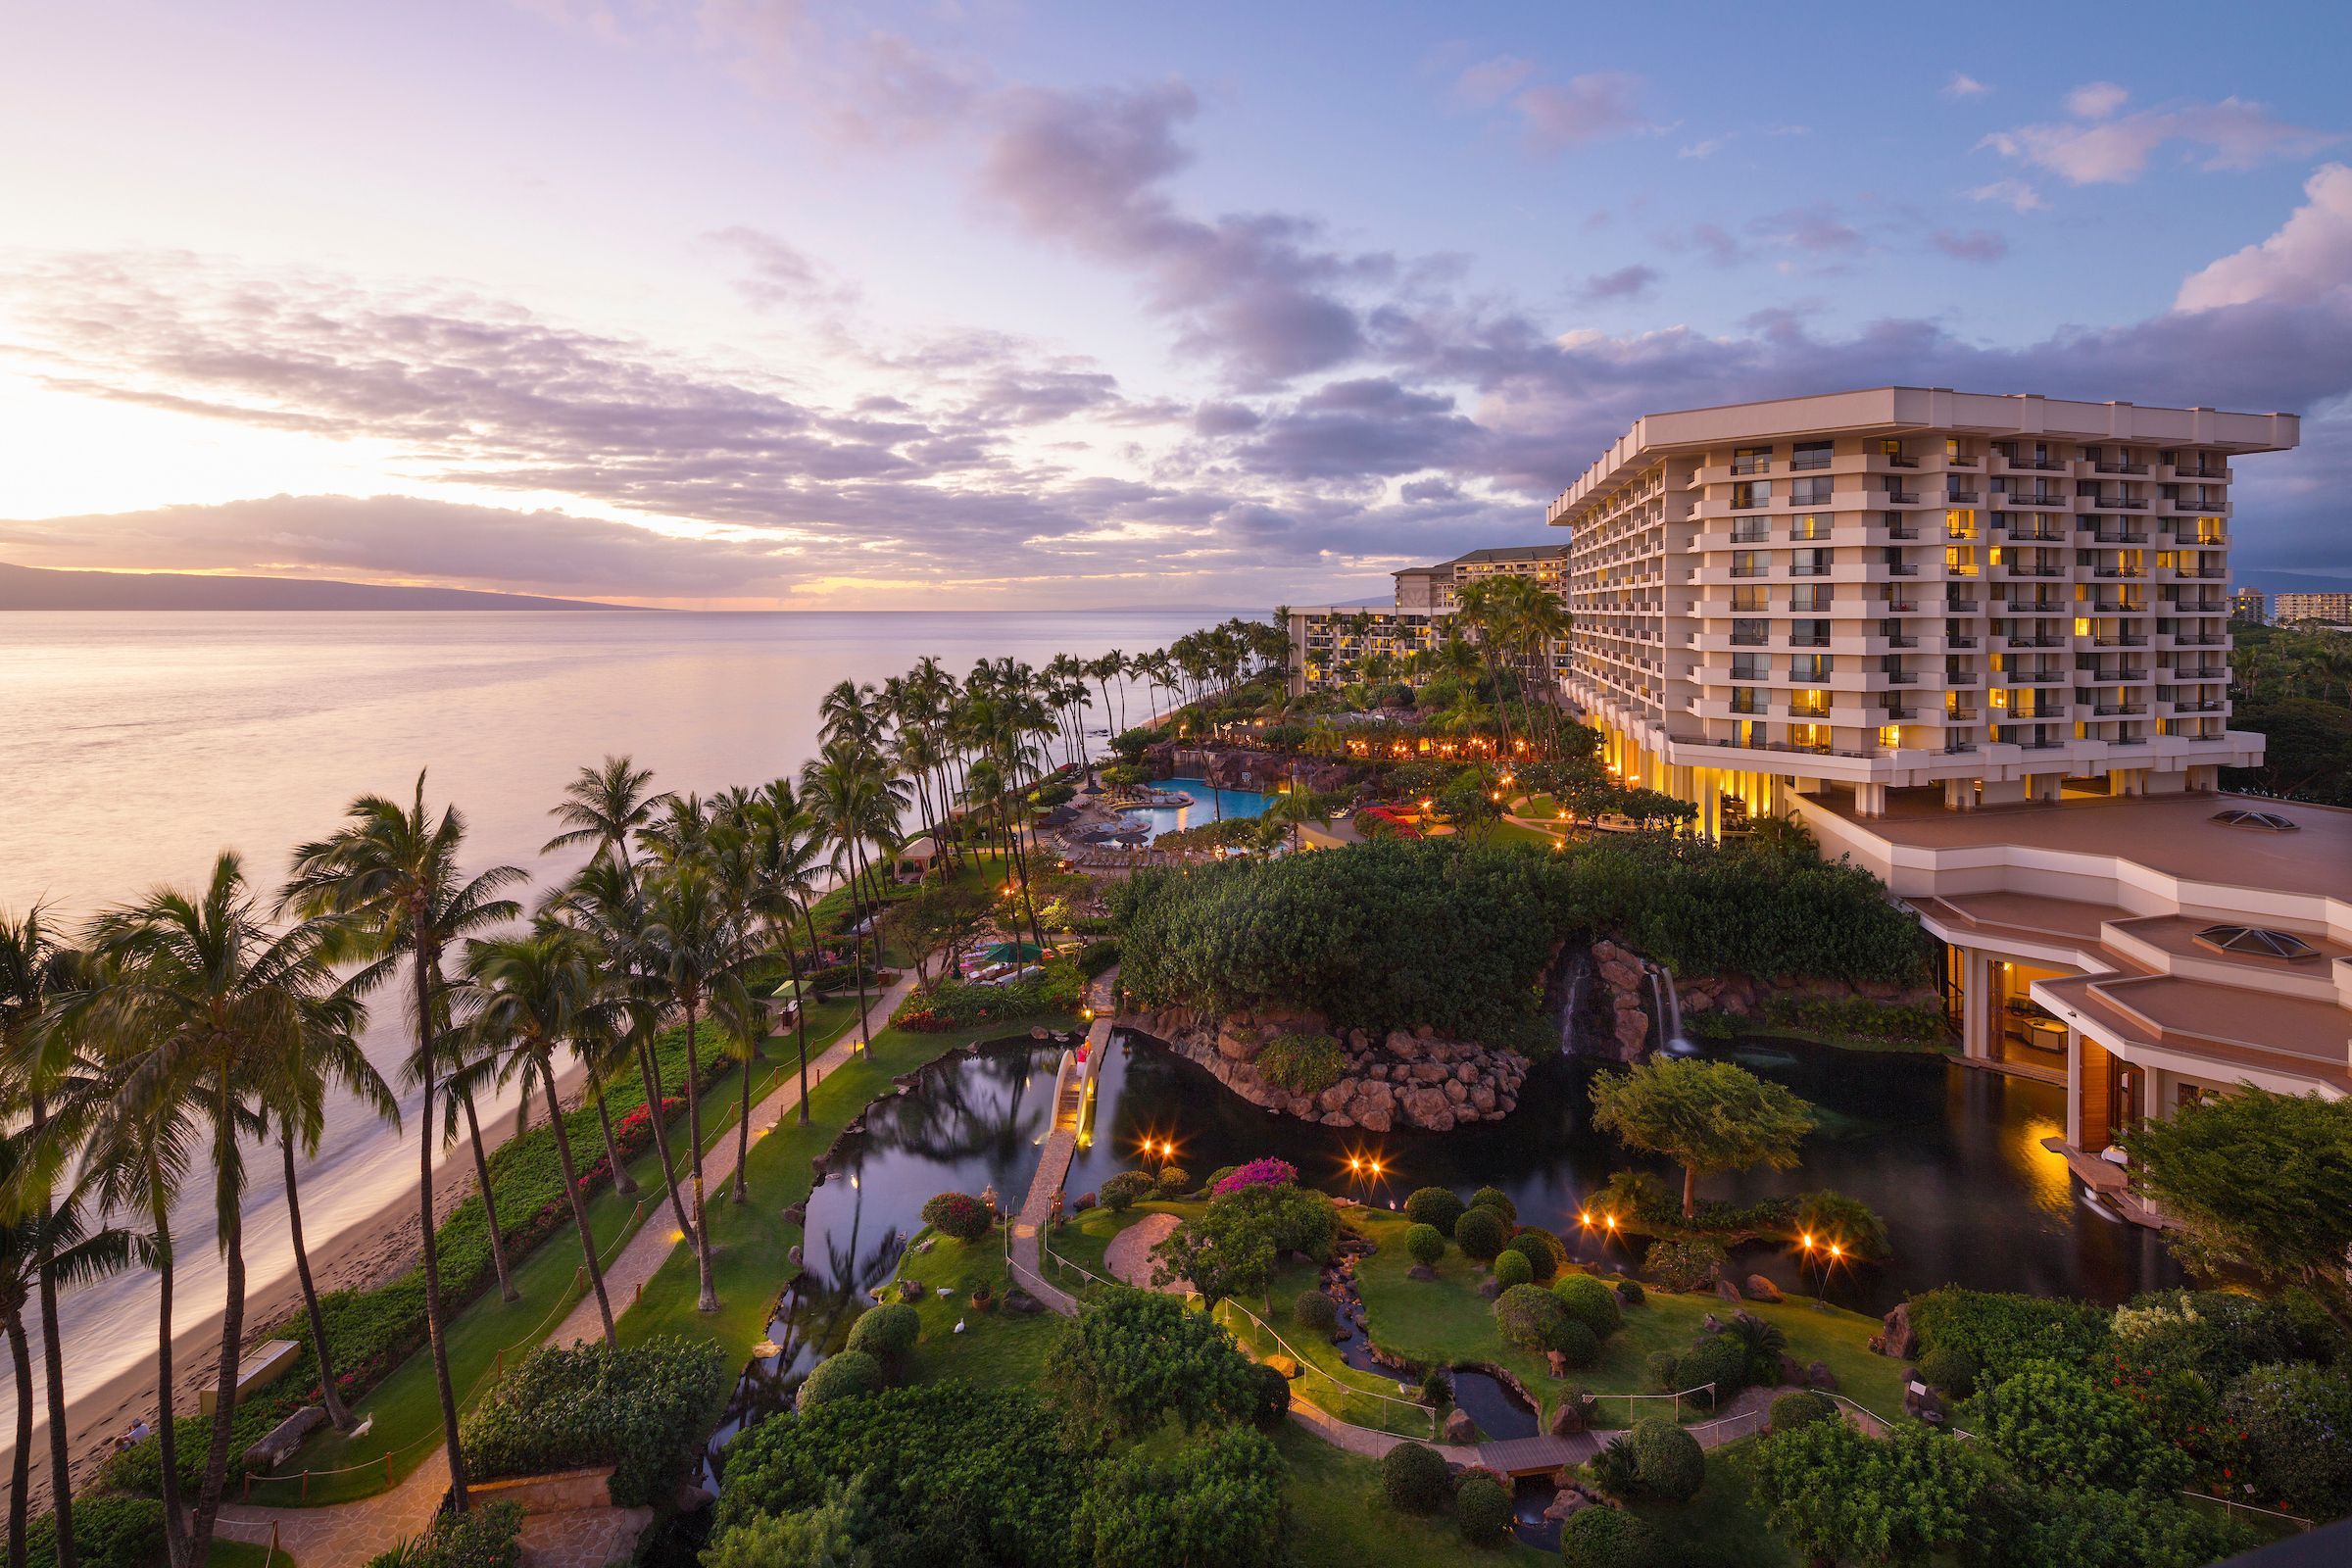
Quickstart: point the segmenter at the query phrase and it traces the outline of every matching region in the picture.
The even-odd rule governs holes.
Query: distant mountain
[[[126,573],[32,568],[0,564],[0,611],[600,611],[640,608],[544,597],[455,589],[379,585],[321,580],[154,573]]]
[[[2253,586],[2270,593],[2284,592],[2304,592],[2352,591],[2352,576],[2239,567],[2232,570],[2233,586]]]

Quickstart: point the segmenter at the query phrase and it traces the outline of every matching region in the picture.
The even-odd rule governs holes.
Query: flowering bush
[[[1358,834],[1368,840],[1382,838],[1418,839],[1423,836],[1421,827],[1398,807],[1375,806],[1359,810],[1351,821]]]
[[[623,1161],[632,1160],[653,1143],[654,1129],[647,1106],[640,1104],[614,1123],[613,1142]],[[600,1153],[592,1163],[581,1170],[577,1184],[583,1193],[599,1191],[611,1177],[612,1165],[609,1156]],[[685,1107],[681,1097],[665,1096],[661,1103],[664,1124]]]
[[[961,1193],[941,1193],[926,1202],[921,1211],[923,1222],[956,1241],[968,1244],[987,1234],[993,1223],[993,1214],[977,1198]]]
[[[1252,1187],[1296,1186],[1298,1173],[1295,1167],[1285,1160],[1272,1157],[1261,1157],[1242,1165],[1216,1184],[1214,1192],[1220,1196]]]

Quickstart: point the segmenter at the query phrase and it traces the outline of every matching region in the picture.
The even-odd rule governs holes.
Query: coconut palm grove
[[[1958,1074],[1923,934],[1875,881],[1776,819],[1714,843],[1599,762],[1595,735],[1537,695],[1500,595],[1479,600],[1421,663],[1296,697],[1280,623],[1231,619],[1152,652],[943,666],[825,693],[819,749],[793,773],[694,793],[620,756],[587,760],[547,812],[545,864],[477,866],[464,809],[423,777],[364,781],[309,842],[226,850],[200,882],[128,892],[82,921],[30,906],[0,919],[0,1011],[9,1098],[0,1314],[19,1378],[7,1560],[47,1565],[643,1563],[1174,1565],[1378,1562],[2207,1564],[2352,1513],[2352,1123],[2341,1104],[2248,1089],[2128,1135],[2135,1184],[2173,1217],[2158,1250],[2039,1292],[1993,1254],[1921,1261],[1906,1186],[1945,1180],[1929,1143],[1840,1188],[1855,1111],[1813,1086],[1881,1070]],[[359,1044],[371,1025],[398,1030],[416,1160],[414,1263],[365,1290],[315,1286],[294,1173],[337,1095],[398,1119],[397,1096]],[[41,1330],[60,1288],[127,1268],[156,1274],[155,1409],[90,1462],[64,1441],[74,1348]],[[177,1200],[212,1203],[230,1283],[214,1348],[190,1362],[170,1332]],[[248,1309],[240,1250],[263,1227],[289,1232],[303,1288],[283,1314]],[[31,1443],[33,1361],[47,1365],[47,1451]]]

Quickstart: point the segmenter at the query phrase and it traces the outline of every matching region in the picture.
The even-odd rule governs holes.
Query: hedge
[[[728,1370],[716,1345],[662,1338],[637,1347],[610,1348],[601,1344],[536,1349],[493,1386],[463,1426],[461,1436],[472,1474],[486,1480],[614,1464],[611,1488],[613,1503],[626,1507],[654,1503],[666,1496],[729,1388]]]
[[[465,1513],[446,1512],[436,1514],[422,1535],[373,1558],[368,1568],[515,1568],[520,1560],[519,1537],[523,1521],[522,1509],[512,1501],[476,1505]]]
[[[1910,1299],[1910,1318],[1924,1351],[1964,1351],[1973,1356],[1982,1381],[1995,1383],[2026,1362],[2047,1359],[2082,1367],[2104,1358],[2111,1345],[2109,1311],[2081,1301],[1974,1291],[1945,1286]]]
[[[1075,1013],[1083,1003],[1085,983],[1077,965],[1068,959],[1054,959],[1044,964],[1040,975],[997,985],[944,978],[909,994],[892,1015],[892,1025],[915,1031],[941,1031],[963,1028],[990,1020]]]
[[[74,1555],[79,1568],[152,1568],[164,1561],[167,1546],[162,1503],[142,1496],[76,1496],[73,1507]],[[31,1520],[27,1530],[26,1568],[54,1568],[56,1557],[56,1526],[54,1513],[44,1513]]]

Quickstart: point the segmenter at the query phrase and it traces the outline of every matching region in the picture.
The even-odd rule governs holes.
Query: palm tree
[[[0,1189],[12,1189],[22,1180],[42,1194],[37,1206],[0,1208],[0,1330],[8,1341],[16,1383],[17,1414],[7,1538],[9,1568],[22,1568],[26,1559],[26,1524],[34,1396],[26,1307],[60,1280],[70,1286],[116,1272],[148,1253],[128,1231],[115,1226],[85,1234],[78,1192],[51,1192],[52,1178],[38,1173],[37,1134],[28,1129],[0,1137]],[[69,1492],[56,1491],[58,1561],[68,1560],[67,1533],[71,1522]],[[44,1319],[44,1339],[55,1340],[54,1320]]]
[[[464,817],[452,805],[435,819],[423,804],[425,774],[420,771],[410,807],[370,794],[351,803],[345,825],[329,837],[297,849],[282,903],[304,914],[339,916],[352,934],[351,951],[371,960],[354,982],[356,989],[380,983],[404,957],[410,969],[410,1009],[416,1040],[408,1067],[422,1091],[418,1192],[428,1335],[442,1413],[454,1506],[461,1514],[469,1506],[455,1395],[449,1372],[434,1223],[432,1181],[436,1047],[447,1012],[448,985],[441,961],[451,946],[514,918],[518,906],[496,894],[524,876],[516,867],[498,866],[466,880],[458,864],[466,831]]]
[[[617,1033],[616,1021],[629,1004],[603,973],[601,950],[589,934],[550,921],[525,936],[471,942],[466,953],[467,1030],[480,1049],[472,1073],[495,1073],[500,1084],[519,1080],[526,1103],[534,1089],[543,1092],[567,1197],[583,1250],[583,1265],[597,1303],[607,1346],[616,1344],[615,1325],[558,1093],[554,1054],[559,1045],[568,1045],[585,1060],[597,1040]]]
[[[303,1048],[307,1037],[348,1028],[353,1009],[333,983],[320,927],[307,922],[277,933],[264,925],[235,855],[223,853],[200,894],[161,888],[137,903],[110,910],[93,922],[91,947],[106,973],[87,1014],[103,1050],[114,1095],[153,1115],[177,1099],[209,1134],[218,1236],[226,1273],[220,1368],[211,1439],[188,1532],[187,1562],[206,1561],[223,1490],[235,1412],[246,1299],[241,1215],[246,1183],[241,1140],[267,1130],[256,1097],[264,1066]]]
[[[822,839],[795,799],[790,780],[778,778],[764,787],[754,812],[758,848],[760,912],[780,941],[795,987],[795,1017],[799,1064],[798,1121],[805,1126],[809,1121],[808,1066],[808,989],[799,977],[805,971],[792,957],[792,917],[797,912],[807,941],[808,970],[817,967],[819,950],[811,915]]]
[[[876,752],[846,734],[826,742],[818,757],[805,764],[800,785],[802,801],[833,846],[833,866],[851,886],[854,925],[866,924],[865,905],[858,891],[866,868],[865,845],[890,842],[898,813],[907,803],[904,783],[887,774]],[[859,1050],[870,1044],[870,1010],[865,984],[864,955],[865,933],[853,929],[854,969],[859,994]]]
[[[646,923],[642,936],[646,978],[660,1000],[683,1013],[692,1194],[690,1238],[696,1250],[700,1290],[697,1309],[710,1312],[718,1308],[706,1217],[698,1026],[707,1004],[725,1023],[750,1005],[735,969],[722,907],[710,869],[702,858],[691,856],[662,867],[649,881]]]
[[[608,756],[599,767],[582,766],[573,781],[565,787],[564,800],[549,811],[564,828],[542,847],[542,856],[590,845],[593,857],[612,858],[625,869],[632,869],[629,854],[630,839],[652,824],[657,814],[667,807],[669,796],[647,794],[654,772],[636,767],[630,756]]]
[[[339,1432],[348,1434],[358,1426],[337,1389],[336,1370],[304,1238],[296,1167],[297,1144],[305,1156],[316,1155],[323,1136],[326,1092],[339,1086],[397,1127],[400,1119],[396,1098],[357,1043],[364,1012],[357,999],[346,993],[322,1001],[315,1026],[279,1043],[279,1050],[258,1065],[258,1094],[264,1117],[275,1122],[281,1157],[289,1236],[320,1378],[324,1412]]]
[[[731,951],[732,971],[740,985],[752,980],[753,942],[763,892],[760,847],[753,815],[753,798],[748,791],[734,790],[722,799],[712,835],[709,859],[724,927],[724,939]],[[730,1190],[730,1201],[743,1204],[749,1201],[748,1164],[753,1079],[765,1038],[764,1011],[747,990],[741,1007],[723,1016],[726,1053],[740,1067],[737,1159]]]
[[[50,1095],[75,1063],[70,1050],[52,1057],[53,1041],[36,1034],[53,998],[74,986],[79,955],[59,939],[38,903],[18,918],[0,910],[0,1067],[22,1090],[29,1129],[37,1144],[47,1132]],[[53,1271],[44,1268],[37,1282],[47,1402],[50,1468],[58,1568],[75,1568],[62,1341],[58,1333],[56,1282]],[[46,1186],[30,1203],[42,1225],[49,1225],[51,1198]]]

